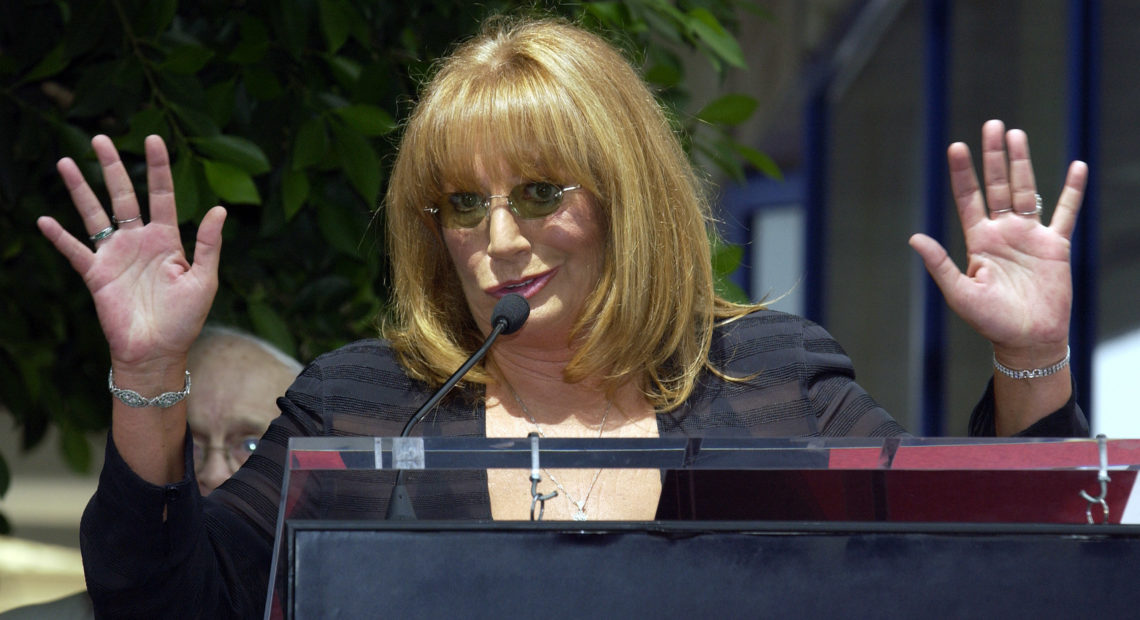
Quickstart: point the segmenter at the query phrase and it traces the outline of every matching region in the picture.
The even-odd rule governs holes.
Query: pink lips
[[[500,298],[512,293],[518,294],[528,299],[539,292],[553,276],[558,269],[554,269],[545,273],[535,276],[512,281],[487,290],[486,292],[493,297]]]

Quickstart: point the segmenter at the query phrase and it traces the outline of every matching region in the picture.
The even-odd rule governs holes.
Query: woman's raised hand
[[[186,258],[179,233],[170,161],[164,144],[159,136],[149,136],[145,142],[150,222],[145,222],[130,178],[110,138],[100,135],[91,140],[111,198],[110,216],[83,177],[75,162],[64,157],[57,166],[95,249],[66,231],[53,217],[40,217],[37,222],[41,231],[67,259],[91,292],[116,372],[129,369],[147,373],[147,365],[183,364],[188,350],[203,325],[216,292],[222,228],[226,213],[222,207],[215,207],[206,214],[198,230],[193,265]]]
[[[957,267],[940,244],[926,235],[914,234],[909,243],[919,253],[950,307],[978,332],[993,343],[996,355],[1005,365],[1017,368],[1040,368],[1055,363],[1064,356],[1067,344],[1072,298],[1070,263],[1070,242],[1088,174],[1087,166],[1082,162],[1072,162],[1048,227],[1042,224],[1038,192],[1030,160],[1027,135],[1018,129],[1006,132],[1002,122],[994,120],[983,125],[982,138],[985,197],[980,189],[967,145],[955,142],[947,149],[952,189],[965,237],[968,264],[964,273]]]

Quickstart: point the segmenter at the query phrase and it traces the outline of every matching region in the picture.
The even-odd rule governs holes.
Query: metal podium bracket
[[[541,472],[539,442],[540,435],[536,432],[532,432],[528,434],[530,444],[531,460],[531,470],[530,479],[531,483],[530,492],[532,498],[530,512],[530,521],[541,521],[544,515],[545,506],[545,502],[557,496],[558,494],[557,490],[545,495],[540,494],[537,489],[537,485],[541,482]],[[538,519],[535,518],[535,507],[537,503],[539,510]]]
[[[1108,467],[1106,435],[1098,433],[1097,438],[1098,442],[1099,464],[1098,479],[1100,486],[1100,495],[1096,497],[1089,495],[1085,490],[1081,490],[1079,494],[1089,503],[1086,509],[1086,516],[1089,524],[1094,524],[1095,522],[1092,512],[1093,506],[1099,504],[1103,509],[1103,524],[1109,524],[1109,507],[1105,499],[1107,494],[1107,484],[1110,480],[1108,473]]]

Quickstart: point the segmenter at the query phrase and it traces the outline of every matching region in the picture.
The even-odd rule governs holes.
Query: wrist
[[[180,358],[163,358],[140,363],[122,363],[112,360],[109,377],[113,377],[113,381],[116,387],[134,391],[145,397],[150,398],[166,392],[177,392],[184,389],[188,367],[186,357]]]
[[[1070,351],[1067,345],[1064,355],[1058,360],[1050,364],[1042,366],[1036,366],[1028,368],[1012,368],[1004,364],[1000,361],[996,352],[994,353],[992,361],[995,371],[1003,375],[1012,379],[1034,379],[1048,377],[1058,373],[1068,367],[1070,360]]]
[[[110,369],[108,376],[108,388],[113,397],[129,407],[136,408],[168,408],[181,401],[189,395],[191,387],[191,379],[189,370],[184,371],[184,383],[181,390],[163,392],[152,397],[145,396],[134,390],[115,385],[114,370]]]
[[[1069,348],[1067,339],[1056,343],[1043,343],[1025,347],[1010,347],[993,343],[993,357],[995,362],[1011,369],[1038,369],[1047,368],[1056,364],[1069,355]]]

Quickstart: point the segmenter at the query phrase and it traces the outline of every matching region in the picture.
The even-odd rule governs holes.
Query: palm
[[[145,355],[148,349],[156,346],[175,350],[185,350],[194,339],[209,308],[216,288],[216,282],[202,276],[201,272],[193,272],[183,253],[177,228],[153,223],[146,228],[117,233],[95,256],[90,268],[83,276],[95,302],[100,322],[114,357],[126,361],[133,361]]]
[[[184,254],[177,224],[169,164],[162,141],[152,137],[147,143],[148,177],[151,221],[144,226],[141,220],[122,224],[112,236],[99,242],[94,252],[49,218],[40,218],[40,228],[83,278],[93,297],[100,322],[115,361],[133,363],[166,356],[184,355],[204,322],[217,287],[217,261],[224,210],[216,208],[206,215],[199,231],[195,262],[192,266]],[[101,137],[92,142],[103,166],[114,214],[121,220],[131,219],[140,212],[128,177],[109,140]],[[108,226],[109,218],[71,160],[62,160],[59,168],[90,235]]]
[[[997,346],[1012,348],[1030,348],[1038,344],[1063,342],[1067,337],[1072,296],[1069,260],[1071,236],[1088,171],[1080,161],[1072,164],[1049,226],[1043,226],[1038,215],[1034,214],[1036,187],[1024,132],[1012,131],[1006,136],[1000,122],[992,121],[983,128],[983,158],[986,186],[983,198],[966,145],[953,144],[948,151],[952,186],[965,237],[968,262],[964,274],[949,258],[940,244],[924,235],[915,235],[911,242],[942,291],[949,306],[973,328]]]

